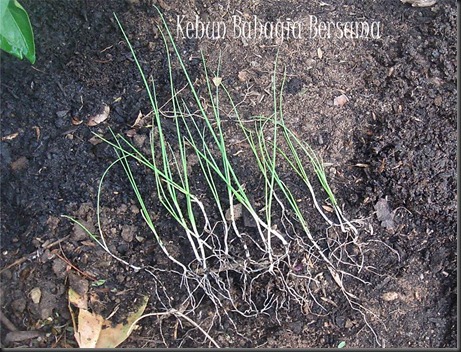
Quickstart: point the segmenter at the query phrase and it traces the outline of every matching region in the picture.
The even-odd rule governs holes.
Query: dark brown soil
[[[105,316],[118,309],[112,319],[121,322],[142,295],[150,296],[146,313],[165,312],[168,308],[182,309],[222,347],[262,347],[295,348],[337,347],[343,340],[347,347],[441,348],[457,347],[457,259],[456,252],[457,188],[456,177],[457,119],[456,2],[439,0],[434,6],[418,8],[397,0],[373,1],[239,1],[208,2],[199,0],[145,1],[21,0],[30,15],[36,38],[37,60],[34,66],[1,53],[1,138],[0,147],[1,189],[1,347],[77,347],[67,303],[67,289],[73,280],[105,280],[103,284],[89,289],[97,298],[93,309]],[[169,89],[166,52],[156,27],[161,22],[153,4],[159,6],[169,23],[193,79],[204,80],[200,54],[201,49],[210,67],[215,67],[221,54],[221,77],[246,117],[272,113],[271,78],[277,53],[280,74],[285,66],[287,78],[284,94],[284,113],[287,124],[323,158],[333,191],[348,219],[363,219],[363,241],[371,244],[366,259],[368,285],[347,279],[348,289],[369,312],[364,315],[351,307],[327,270],[317,268],[324,286],[319,295],[325,310],[314,304],[307,309],[295,304],[278,304],[258,316],[244,317],[229,311],[216,320],[214,306],[205,299],[192,313],[180,305],[187,297],[178,277],[159,273],[158,277],[116,261],[62,214],[81,220],[93,231],[97,230],[96,204],[99,180],[116,155],[107,143],[94,143],[93,131],[110,137],[109,129],[127,136],[140,112],[147,114],[151,109],[140,77],[112,13],[117,14],[138,53],[144,71],[157,81],[160,106],[168,101]],[[171,270],[139,212],[139,206],[122,168],[115,166],[105,179],[101,203],[101,224],[111,251],[133,266],[149,266]],[[233,15],[270,21],[287,20],[309,22],[311,18],[338,23],[353,21],[380,22],[381,38],[356,39],[312,37],[306,28],[303,38],[243,40],[229,33],[223,40],[181,38],[177,30],[177,17],[192,21],[231,20]],[[188,322],[171,316],[145,318],[121,347],[213,347],[203,334]],[[230,114],[223,122],[238,173],[254,193],[256,207],[262,208],[260,193],[261,181],[247,146],[239,144],[238,130]],[[156,223],[169,247],[185,258],[191,256],[176,224],[161,211],[156,199],[150,199]],[[297,189],[296,196],[305,201],[303,210],[312,211],[308,193],[293,175],[284,175]],[[100,114],[106,104],[110,109],[109,119],[93,127],[86,126],[91,117]],[[141,147],[147,145],[149,130],[145,127],[136,131],[133,141]],[[135,168],[146,193],[154,184],[145,169]],[[311,225],[313,233],[326,233],[321,216],[312,214]],[[265,281],[256,285],[256,305],[264,305]],[[334,99],[344,93],[349,100],[342,106],[334,105]],[[34,303],[30,292],[39,287],[41,294],[40,303]],[[177,87],[186,83],[175,66]],[[10,334],[14,327],[20,331],[30,331],[32,335]]]

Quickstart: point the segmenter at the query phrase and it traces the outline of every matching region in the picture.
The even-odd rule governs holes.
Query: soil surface
[[[31,18],[36,40],[37,60],[34,65],[1,53],[1,131],[0,154],[1,182],[1,347],[77,347],[67,296],[68,288],[87,287],[92,311],[120,323],[144,296],[150,298],[144,313],[166,313],[144,318],[120,347],[215,347],[197,327],[201,326],[220,347],[259,347],[298,348],[336,347],[343,342],[350,348],[395,347],[445,348],[457,346],[457,240],[457,188],[456,177],[457,119],[456,2],[448,0],[421,8],[396,0],[279,1],[123,0],[111,1],[55,0],[41,1],[21,0]],[[342,278],[351,298],[338,285],[331,271],[313,254],[305,254],[316,280],[310,287],[299,281],[290,286],[306,299],[303,305],[287,300],[273,275],[257,277],[252,287],[253,311],[245,317],[232,308],[246,306],[237,292],[234,307],[224,304],[216,306],[198,289],[190,300],[175,266],[164,255],[141,214],[141,208],[120,163],[113,167],[104,179],[100,202],[100,225],[110,252],[124,262],[113,257],[63,214],[81,221],[92,233],[98,234],[97,202],[99,182],[107,167],[117,158],[113,148],[93,136],[96,132],[111,140],[110,129],[133,142],[141,150],[149,150],[150,127],[137,121],[152,110],[138,71],[113,15],[117,14],[140,59],[144,72],[156,82],[158,105],[168,107],[170,93],[167,56],[159,30],[160,20],[155,4],[165,16],[194,84],[203,84],[205,78],[200,51],[214,71],[220,59],[220,76],[246,120],[262,114],[269,116],[273,110],[271,83],[276,56],[278,88],[286,71],[283,99],[285,123],[322,158],[330,185],[345,216],[361,226],[352,244],[363,250],[363,270],[351,269],[358,278]],[[221,103],[224,134],[236,172],[251,193],[257,211],[264,208],[262,177],[227,102]],[[333,242],[341,243],[341,253],[347,252],[339,234],[328,227],[315,209],[306,186],[283,164],[281,171],[309,219],[309,227],[328,256]],[[162,208],[157,198],[145,196],[156,226],[170,252],[185,260],[193,255],[179,226]],[[233,19],[252,22],[255,16],[262,22],[303,23],[301,37],[289,28],[282,36],[243,36],[233,30]],[[379,35],[357,38],[339,37],[339,28],[348,22],[379,23]],[[229,26],[225,38],[201,37],[198,27],[187,33],[187,21],[195,27],[196,16],[204,23],[223,21]],[[141,192],[154,195],[155,182],[146,168],[132,164]],[[240,292],[244,286],[237,270],[226,270],[233,283],[230,289]],[[178,65],[172,64],[176,88],[187,85]],[[240,225],[250,237],[257,230],[244,214]],[[175,136],[175,125],[165,116],[164,133]],[[196,188],[207,202],[205,180],[198,178]],[[317,198],[326,213],[333,217],[325,195]],[[320,33],[320,22],[339,24]],[[197,162],[190,160],[191,174],[199,174]],[[170,312],[172,308],[189,317],[194,323]],[[218,217],[210,210],[210,219]]]

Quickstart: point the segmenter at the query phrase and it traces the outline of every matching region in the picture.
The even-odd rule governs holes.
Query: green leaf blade
[[[36,59],[34,37],[32,27],[30,23],[29,17],[26,11],[17,0],[0,0],[0,48],[22,60],[25,56],[33,65],[35,63]]]

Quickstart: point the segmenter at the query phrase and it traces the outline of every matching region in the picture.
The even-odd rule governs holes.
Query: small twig
[[[42,332],[38,331],[32,331],[34,330],[30,331],[15,331],[7,333],[5,337],[5,341],[6,343],[17,342],[22,342],[22,341],[34,339],[38,337],[46,335]]]
[[[2,324],[4,324],[7,329],[11,331],[18,331],[18,330],[12,322],[5,316],[1,310],[0,311],[0,320]]]
[[[61,247],[61,251],[63,254],[63,256],[58,253],[57,250],[54,250],[53,253],[66,263],[68,265],[85,277],[93,281],[96,281],[97,279],[97,278],[90,274],[86,273],[82,271],[70,262],[70,261],[65,255]]]
[[[0,274],[9,269],[13,267],[21,264],[36,255],[36,252],[34,252],[14,262],[1,270],[0,269]],[[44,249],[48,249],[66,240],[71,236],[69,235],[65,237],[45,246]]]

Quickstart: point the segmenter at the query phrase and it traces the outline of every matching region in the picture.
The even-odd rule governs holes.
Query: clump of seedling
[[[101,179],[98,195],[98,224],[100,224],[99,203],[104,178],[112,167],[118,164],[122,165],[139,204],[142,217],[155,238],[159,247],[174,269],[151,266],[138,266],[128,263],[110,252],[100,225],[99,235],[89,234],[112,256],[136,270],[147,270],[158,282],[166,274],[177,274],[181,279],[181,287],[187,294],[188,311],[193,313],[205,298],[214,304],[216,316],[236,312],[247,317],[270,311],[276,312],[293,301],[305,308],[316,304],[323,307],[317,294],[323,275],[330,275],[352,307],[365,315],[367,310],[347,287],[345,278],[352,278],[366,283],[360,276],[361,271],[369,269],[364,264],[364,249],[368,243],[361,243],[358,229],[362,223],[346,219],[329,185],[322,161],[310,146],[300,140],[284,121],[282,95],[285,78],[284,73],[279,89],[277,79],[278,71],[276,59],[272,79],[273,113],[269,116],[258,116],[248,120],[243,119],[230,92],[221,81],[219,64],[214,74],[210,75],[203,54],[204,86],[199,88],[192,80],[164,18],[159,11],[164,26],[159,31],[165,45],[169,74],[170,97],[168,118],[174,122],[174,133],[167,135],[164,125],[165,118],[157,100],[155,83],[146,78],[131,44],[117,17],[118,22],[144,83],[152,109],[149,153],[143,152],[122,135],[113,134],[113,139],[103,139],[113,147],[118,157],[108,168]],[[225,103],[232,108],[228,115],[239,128],[253,156],[263,182],[261,191],[264,204],[263,208],[256,208],[251,201],[254,190],[248,190],[244,181],[237,171],[225,137],[221,106]],[[134,164],[148,169],[156,188],[150,191],[149,197],[156,196],[166,214],[174,220],[187,240],[187,247],[193,258],[174,255],[166,242],[162,229],[158,228],[146,201],[146,197],[133,170]],[[308,216],[300,205],[291,186],[282,176],[280,165],[285,167],[283,174],[290,170],[306,188],[314,206],[326,223],[327,230],[321,235],[310,230]],[[176,89],[172,69],[174,60],[180,66],[187,83],[187,88]],[[317,192],[325,193],[336,219],[331,219],[319,204]],[[247,229],[237,215],[244,210],[254,225],[253,229]],[[188,170],[188,160],[192,157],[196,158],[199,171],[192,175]],[[194,179],[198,176],[205,181],[198,190]],[[205,185],[207,194],[206,203],[202,193]],[[313,182],[322,186],[316,192]],[[236,276],[240,285],[235,287]]]

